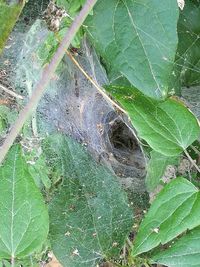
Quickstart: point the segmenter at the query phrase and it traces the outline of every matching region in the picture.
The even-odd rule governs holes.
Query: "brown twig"
[[[191,162],[192,166],[194,166],[199,173],[200,173],[200,169],[195,162],[191,157],[187,151],[188,150],[184,150],[185,155],[186,155],[190,162]]]
[[[114,101],[105,93],[102,89],[87,73],[78,62],[72,55],[69,51],[66,51],[67,54],[72,61],[78,68],[83,74],[93,85],[107,101],[113,105],[117,110],[117,111],[121,111],[122,113],[127,115],[130,121],[131,121],[127,112]],[[136,139],[141,145],[146,146],[146,145],[141,142],[137,136],[133,128],[132,128],[127,124],[126,124],[127,126],[133,134]]]
[[[44,69],[41,78],[37,84],[29,101],[27,104],[19,114],[18,118],[12,128],[6,139],[3,144],[0,150],[0,164],[1,164],[10,147],[11,147],[15,139],[21,130],[23,126],[27,119],[36,108],[38,103],[40,100],[45,90],[47,85],[52,77],[56,69],[64,55],[75,35],[78,30],[95,4],[97,0],[87,0],[84,6],[78,15],[72,23],[71,27],[69,28],[59,46],[51,61]]]
[[[20,95],[16,93],[4,86],[5,85],[0,84],[0,89],[4,91],[10,95],[14,97],[19,99],[23,99],[24,98]]]
[[[127,114],[127,112],[115,102],[110,98],[96,82],[91,78],[78,62],[72,55],[69,51],[66,51],[67,54],[72,61],[78,68],[83,74],[93,85],[100,93],[105,99],[115,107],[122,112],[122,113]]]
[[[195,153],[199,156],[200,156],[200,152],[194,145],[190,145],[190,146]]]

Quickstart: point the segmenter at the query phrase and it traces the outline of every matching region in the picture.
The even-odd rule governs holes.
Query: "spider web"
[[[47,91],[40,103],[36,113],[32,118],[32,126],[36,133],[45,133],[49,134],[56,130],[71,136],[80,142],[86,145],[97,161],[105,164],[115,172],[124,186],[131,192],[144,192],[145,162],[144,156],[141,148],[130,129],[126,125],[127,119],[118,114],[111,105],[104,100],[104,99],[71,61],[68,57],[65,57]],[[41,74],[41,63],[35,55],[41,44],[42,40],[45,40],[48,33],[45,29],[42,21],[38,20],[34,24],[26,36],[24,44],[16,65],[16,89],[23,91],[30,96],[36,82],[39,78]],[[95,52],[84,39],[82,49],[82,55],[76,58],[91,77],[100,85],[108,83],[105,72],[102,67]]]
[[[102,161],[108,164],[120,178],[123,185],[131,191],[139,192],[144,191],[145,163],[144,156],[140,146],[135,139],[128,127],[126,127],[127,122],[127,118],[121,115],[117,114],[113,107],[108,103],[102,97],[91,84],[72,63],[66,56],[63,62],[49,87],[40,104],[36,113],[32,118],[32,126],[35,130],[35,134],[41,133],[50,133],[56,130],[72,136],[77,140],[87,145],[90,151],[98,161]],[[30,2],[30,4],[22,17],[13,34],[15,42],[2,56],[2,60],[10,59],[14,73],[11,81],[15,86],[19,93],[30,96],[36,82],[40,76],[42,67],[37,57],[37,52],[41,44],[45,39],[48,34],[44,24],[40,21],[36,21],[30,29],[30,26],[34,21],[37,16],[41,16],[42,10],[46,3],[43,1],[37,5]],[[199,83],[199,62],[200,56],[197,50],[200,45],[199,35],[197,30],[192,30],[192,22],[185,20],[185,11],[189,20],[191,16],[190,12],[196,12],[196,18],[199,13],[199,0],[195,4],[188,5],[188,1],[181,14],[179,22],[179,34],[180,44],[185,42],[181,40],[188,40],[184,46],[179,45],[173,72],[176,76],[172,75],[173,80],[172,89],[178,92],[181,85],[192,86],[191,88],[182,88],[181,93],[184,98],[193,112],[198,116],[200,115],[199,102],[200,95],[198,87],[193,87]],[[90,46],[86,40],[83,40],[82,55],[77,57],[78,61],[93,79],[101,86],[108,83],[108,80],[105,72],[101,65],[95,52]],[[26,25],[28,23],[23,18],[28,16],[32,18],[30,24]],[[20,42],[24,39],[23,43]]]
[[[98,94],[87,80],[78,71],[66,56],[54,77],[30,122],[32,132],[35,136],[31,139],[31,143],[36,138],[41,138],[61,132],[71,136],[83,144],[87,145],[92,154],[97,157],[97,163],[85,153],[78,152],[81,146],[75,142],[75,148],[67,150],[68,146],[67,142],[63,142],[60,134],[56,139],[57,143],[48,156],[51,167],[55,159],[58,165],[52,171],[57,171],[56,176],[66,177],[62,192],[64,197],[57,201],[64,201],[62,205],[58,204],[53,210],[57,212],[51,222],[57,224],[57,218],[61,224],[58,227],[61,236],[56,235],[57,231],[52,230],[54,245],[53,250],[59,252],[66,252],[62,255],[64,260],[63,267],[67,262],[73,262],[73,266],[96,266],[96,260],[101,259],[107,254],[119,252],[126,236],[129,232],[133,222],[133,215],[127,201],[127,197],[122,190],[112,169],[112,164],[108,163],[109,170],[98,163],[104,160],[104,150],[103,156],[99,158],[102,153],[101,142],[111,150],[112,146],[104,143],[103,136],[98,131],[97,123],[106,120],[106,116],[112,112],[111,120],[119,117],[111,106]],[[12,75],[12,81],[18,93],[23,95],[25,99],[29,98],[36,83],[40,77],[42,67],[37,55],[38,48],[49,34],[42,21],[36,20],[28,31],[20,34],[19,39],[15,38],[16,43],[9,49],[14,52],[9,60],[13,62]],[[83,53],[88,53],[88,61],[85,55],[80,58],[81,62],[90,73],[98,72],[98,82],[106,82],[106,76],[98,61],[90,67],[89,62],[93,62],[95,55],[88,46]],[[144,170],[129,166],[139,190],[144,176]],[[70,216],[70,220],[65,220],[63,212],[58,212],[65,207],[66,214],[72,213],[71,202],[74,203],[77,213]],[[135,149],[136,153],[134,161],[143,162],[144,156],[138,144]],[[70,237],[64,234],[70,231]],[[23,46],[19,40],[23,38]],[[17,45],[17,54],[14,53]],[[99,214],[95,218],[95,212]],[[84,110],[89,111],[88,115]],[[56,205],[56,200],[52,205]],[[56,246],[60,247],[56,250]]]
[[[97,161],[97,166],[101,163],[105,164],[112,172],[116,174],[117,178],[130,193],[132,198],[136,191],[142,199],[145,190],[144,181],[146,164],[144,155],[141,147],[129,129],[130,126],[126,117],[118,114],[112,106],[108,103],[104,99],[66,56],[63,61],[48,88],[46,93],[41,101],[37,110],[31,120],[31,126],[36,136],[44,137],[46,134],[51,135],[56,132],[66,134],[77,140],[86,146],[89,151]],[[12,35],[14,38],[14,42],[10,42],[11,48],[6,50],[1,59],[2,63],[9,58],[9,60],[12,65],[12,73],[10,81],[19,93],[29,97],[33,89],[41,74],[41,63],[38,59],[37,54],[38,49],[47,36],[48,32],[43,23],[39,20],[35,21],[34,11],[28,10],[34,19],[27,27],[21,22],[25,28],[22,32],[22,26],[18,25]],[[174,64],[174,82],[171,88],[180,93],[187,102],[192,111],[200,118],[200,91],[199,87],[200,79],[200,68],[199,64],[200,60],[200,46],[199,33],[191,27],[183,27],[180,22],[179,39],[186,40],[185,47],[178,47],[178,52]],[[77,57],[78,61],[93,79],[101,86],[109,82],[108,81],[106,74],[94,50],[85,39],[82,46],[82,54]],[[69,191],[68,194],[72,194],[75,190],[75,186],[70,179]],[[110,224],[106,222],[101,225],[104,232],[109,230]],[[102,257],[102,251],[94,250],[93,253],[98,259]],[[49,159],[50,162],[55,160],[58,154],[51,152]],[[199,12],[199,1],[192,1],[195,2],[193,11]],[[81,253],[76,251],[77,247],[72,246],[73,250],[68,253],[73,257],[73,253]],[[114,225],[126,223],[123,218],[119,220],[116,220]],[[87,229],[91,234],[95,234],[95,228]],[[61,169],[63,169],[63,163],[64,157],[60,157]],[[118,209],[116,204],[112,203],[113,212]],[[41,2],[37,7],[37,12],[41,13]],[[106,189],[106,193],[112,189],[110,183]],[[77,234],[74,238],[73,243],[81,237]],[[82,232],[76,226],[73,228],[81,234]],[[114,242],[115,240],[109,232],[109,238]],[[180,16],[185,24],[185,15]],[[68,235],[68,229],[63,229],[64,233]],[[127,201],[123,197],[120,202]],[[79,254],[76,261],[80,260]],[[191,26],[191,20],[187,23]],[[86,230],[83,235],[86,237]],[[183,11],[187,8],[187,3]],[[82,172],[86,171],[83,167]],[[63,176],[62,172],[58,175]],[[109,219],[115,218],[110,216]],[[184,86],[181,90],[180,86]],[[87,223],[87,217],[85,219]]]
[[[200,91],[199,87],[200,81],[200,55],[199,51],[200,45],[200,30],[198,22],[200,15],[200,1],[186,1],[186,5],[180,15],[178,26],[179,43],[176,58],[174,64],[174,70],[173,74],[177,75],[174,80],[176,86],[180,87],[181,86],[185,86],[180,90],[182,96],[186,101],[189,107],[199,119],[200,115]]]
[[[45,133],[49,133],[56,130],[72,136],[79,141],[86,144],[91,152],[97,160],[108,164],[120,178],[123,185],[131,191],[135,191],[139,192],[144,191],[145,163],[144,157],[142,149],[133,136],[127,125],[127,118],[121,115],[117,114],[113,107],[105,101],[102,97],[89,82],[72,63],[66,56],[63,62],[50,85],[39,106],[37,111],[32,118],[32,126],[36,135],[40,132]],[[40,45],[45,39],[48,33],[44,25],[41,21],[36,21],[30,29],[30,27],[37,16],[41,16],[42,11],[48,1],[42,1],[36,5],[29,0],[29,5],[13,33],[14,41],[1,57],[2,62],[9,58],[13,76],[10,80],[15,86],[19,93],[30,96],[36,82],[40,76],[42,67],[37,57],[37,52]],[[199,65],[200,60],[199,49],[200,43],[198,30],[191,20],[191,11],[195,19],[199,14],[199,1],[187,1],[186,5],[180,16],[179,24],[178,28],[180,43],[174,64],[172,91],[179,91],[181,85],[186,86],[191,86],[191,88],[182,88],[181,93],[191,109],[198,116],[200,116],[199,100],[200,96],[198,85],[200,80],[199,75],[200,70]],[[108,83],[108,80],[105,72],[101,65],[95,52],[85,39],[82,48],[82,55],[77,57],[77,59],[90,76],[101,86]],[[23,19],[27,16],[31,18],[31,22],[27,25],[26,19]],[[20,42],[24,39],[23,43]]]

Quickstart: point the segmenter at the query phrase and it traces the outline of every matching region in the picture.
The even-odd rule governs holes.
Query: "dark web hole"
[[[108,143],[107,141],[108,146],[108,150],[112,153],[114,157],[118,162],[126,165],[130,165],[138,167],[138,163],[135,156],[139,153],[140,155],[141,151],[140,148],[132,132],[126,124],[121,118],[115,117],[110,120],[108,124],[109,125],[107,133]]]
[[[115,120],[111,126],[109,133],[108,132],[110,142],[113,148],[118,150],[131,151],[135,149],[136,147],[135,139],[131,131],[123,121],[116,119],[118,120]],[[110,123],[112,124],[112,122]]]

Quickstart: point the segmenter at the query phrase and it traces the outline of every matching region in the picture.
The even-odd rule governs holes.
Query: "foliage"
[[[27,256],[34,251],[40,248],[47,236],[48,232],[48,214],[46,206],[45,206],[41,195],[36,186],[32,177],[28,171],[27,165],[22,156],[21,150],[19,146],[15,145],[10,151],[3,166],[1,167],[0,172],[1,181],[0,198],[1,207],[0,210],[1,217],[0,228],[0,258],[8,259]]]
[[[140,138],[145,140],[156,151],[166,156],[176,156],[184,150],[196,140],[200,133],[200,128],[197,120],[193,114],[179,101],[175,99],[168,99],[164,102],[160,102],[149,98],[136,92],[134,93],[133,89],[118,87],[112,87],[109,90],[112,94],[120,103],[128,113],[132,123],[138,133]]]
[[[0,37],[1,35],[0,42],[0,53],[1,53],[7,39],[19,16],[23,8],[24,4],[24,0],[19,2],[20,3],[8,4],[7,4],[5,0],[0,0],[0,26],[1,24],[0,31]]]
[[[64,7],[67,12],[73,17],[80,11],[85,2],[85,0],[79,0],[75,1],[71,0],[57,0],[56,2],[58,6]]]
[[[15,111],[10,112],[12,111],[7,107],[5,106],[0,106],[0,135],[3,136],[5,135],[8,127],[12,124],[13,120],[15,120],[17,115]]]
[[[156,200],[152,204],[146,216],[141,224],[134,244],[134,248],[132,254],[137,255],[150,250],[154,248],[160,244],[165,244],[188,229],[192,229],[200,224],[200,218],[198,212],[200,208],[200,197],[199,190],[191,183],[185,179],[180,177],[171,181],[157,196]]]
[[[185,86],[198,85],[200,81],[199,76],[199,70],[200,66],[199,61],[200,57],[199,50],[200,41],[199,37],[200,31],[199,19],[200,13],[200,5],[199,1],[187,1],[184,10],[180,14],[178,25],[178,33],[179,41],[175,60],[174,69],[174,75],[172,81],[174,83],[176,90],[179,89],[180,91],[180,86],[183,85]]]
[[[199,77],[199,16],[200,1],[185,0],[185,7],[180,12],[176,0],[159,1],[155,0],[132,1],[128,0],[99,0],[71,44],[72,47],[80,48],[82,39],[86,35],[96,50],[110,82],[103,86],[112,98],[112,105],[115,100],[124,109],[142,144],[149,160],[147,168],[146,183],[147,190],[152,194],[159,183],[168,164],[177,165],[179,160],[186,155],[191,163],[190,170],[181,177],[173,179],[167,184],[162,183],[163,187],[154,200],[141,223],[137,232],[131,228],[134,224],[133,215],[137,213],[132,210],[125,192],[119,184],[115,175],[103,164],[96,161],[87,149],[72,138],[56,133],[41,131],[37,137],[32,136],[32,129],[25,126],[18,143],[14,144],[0,169],[0,216],[0,258],[3,267],[17,264],[30,265],[30,258],[34,257],[33,266],[37,266],[38,258],[50,248],[64,266],[77,267],[82,266],[91,267],[103,260],[118,258],[123,248],[123,255],[127,253],[126,267],[139,266],[156,263],[170,266],[199,266],[200,213],[199,180],[199,138],[200,130],[198,118],[190,110],[183,100],[172,94],[181,95],[182,86],[199,85]],[[57,0],[56,5],[65,9],[67,16],[62,19],[59,30],[55,33],[49,31],[46,39],[35,53],[44,64],[49,62],[59,46],[59,43],[84,4],[86,0]],[[1,50],[23,6],[23,1],[10,5],[0,0],[0,48]],[[16,109],[0,106],[0,127],[1,141],[4,139],[17,113]],[[131,247],[126,245],[126,239],[132,230],[135,236]]]
[[[121,75],[127,78],[131,84],[142,92],[151,97],[157,99],[162,99],[166,98],[169,87],[168,81],[172,68],[178,40],[176,32],[176,26],[178,18],[178,8],[175,0],[170,1],[146,0],[141,2],[133,1],[119,1],[113,0],[109,1],[103,0],[98,2],[94,10],[94,15],[89,17],[86,23],[88,27],[87,31],[97,49],[106,62],[109,76],[112,80]]]
[[[199,248],[200,231],[200,227],[198,227],[188,233],[172,244],[172,246],[166,251],[159,252],[155,254],[152,258],[154,262],[158,262],[165,265],[170,266],[168,267],[175,266],[179,267],[182,266],[199,266],[200,257]]]
[[[177,165],[178,161],[178,158],[176,157],[172,157],[166,156],[157,152],[153,150],[150,154],[150,158],[147,169],[146,181],[146,185],[149,192],[153,192],[160,182],[160,181],[163,176],[167,166],[171,164],[176,165]]]
[[[50,62],[51,59],[53,55],[57,49],[60,41],[63,37],[65,33],[69,28],[74,18],[80,10],[85,2],[85,0],[75,0],[77,1],[69,0],[57,0],[56,2],[57,6],[65,9],[67,13],[67,17],[63,18],[58,32],[50,32],[47,37],[45,41],[41,46],[39,49],[38,54],[40,59],[43,64]],[[80,48],[82,38],[84,33],[82,28],[81,27],[70,45],[75,48]]]

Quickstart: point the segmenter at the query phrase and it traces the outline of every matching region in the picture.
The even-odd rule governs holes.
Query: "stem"
[[[195,153],[199,156],[200,156],[200,152],[195,146],[191,145],[190,146]]]
[[[2,146],[0,152],[0,164],[1,164],[10,147],[11,147],[15,139],[21,130],[23,126],[27,119],[36,107],[42,96],[45,90],[45,89],[53,75],[56,69],[64,55],[75,35],[78,30],[95,4],[97,0],[87,0],[84,6],[78,15],[73,22],[71,26],[65,35],[51,61],[44,69],[41,78],[37,84],[29,101],[22,111],[20,111],[19,115],[16,121],[7,137]]]
[[[75,64],[82,73],[92,84],[99,92],[104,98],[114,106],[123,113],[126,114],[127,114],[127,112],[115,102],[110,98],[96,82],[91,78],[78,62],[72,55],[69,51],[66,51],[66,53],[74,64]]]
[[[192,166],[194,166],[199,173],[200,173],[200,169],[195,162],[191,157],[187,151],[188,150],[184,150],[185,155],[186,155],[190,162],[191,162]]]
[[[75,64],[82,73],[92,84],[106,100],[110,103],[118,110],[115,111],[121,111],[122,113],[127,115],[130,120],[128,113],[121,107],[108,96],[102,89],[87,73],[78,62],[72,55],[69,51],[66,51],[66,53],[74,64]],[[138,142],[139,143],[144,146],[147,146],[141,142],[137,136],[133,128],[132,128],[127,124],[126,124],[127,126],[131,131]]]
[[[37,114],[35,110],[32,115],[32,118],[31,123],[33,135],[34,137],[38,137],[37,121]]]
[[[14,267],[15,266],[15,262],[14,257],[11,257],[11,266]]]
[[[132,247],[133,246],[133,242],[131,242],[131,241],[128,237],[126,241],[129,247]]]
[[[0,89],[1,89],[7,93],[8,94],[14,97],[19,99],[23,99],[24,98],[20,95],[16,93],[11,90],[10,90],[4,86],[5,85],[0,84]]]

